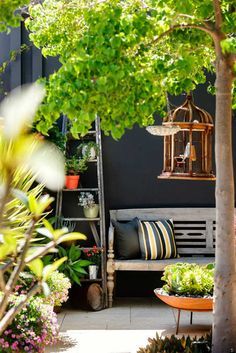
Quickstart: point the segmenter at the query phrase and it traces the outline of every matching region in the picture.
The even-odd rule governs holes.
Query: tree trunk
[[[231,96],[233,78],[232,73],[227,63],[226,58],[218,54],[216,74],[216,133],[215,144],[216,166],[216,221],[217,225],[216,238],[216,260],[215,279],[214,300],[213,327],[213,353],[225,353],[236,352],[236,262],[234,224],[234,182],[233,167],[232,144],[232,94]]]

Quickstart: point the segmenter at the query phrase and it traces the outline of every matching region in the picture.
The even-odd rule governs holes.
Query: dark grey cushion
[[[126,222],[120,222],[112,220],[112,223],[115,229],[115,238],[114,242],[115,252],[115,258],[124,260],[127,259],[139,259],[141,256],[139,243],[138,228],[138,218],[134,218],[133,220]]]

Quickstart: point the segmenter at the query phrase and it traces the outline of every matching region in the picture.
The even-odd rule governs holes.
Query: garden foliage
[[[167,283],[163,286],[163,290],[170,294],[176,294],[186,296],[213,296],[214,280],[214,265],[210,264],[206,266],[201,266],[196,264],[184,263],[176,263],[178,264],[170,265],[166,266],[163,276],[161,279]]]
[[[37,128],[41,131],[46,132],[62,112],[71,120],[71,130],[74,135],[86,133],[97,115],[101,118],[102,129],[116,138],[120,138],[126,128],[130,128],[136,123],[143,127],[153,123],[153,113],[158,112],[163,116],[166,104],[166,92],[176,95],[193,90],[197,85],[206,81],[205,73],[214,69],[215,52],[211,38],[202,31],[195,28],[187,28],[192,25],[204,27],[214,16],[213,0],[202,1],[148,0],[111,0],[107,1],[93,0],[81,0],[78,7],[78,0],[45,0],[42,5],[31,7],[30,17],[26,22],[27,28],[31,31],[30,38],[37,47],[41,48],[44,56],[58,56],[61,64],[60,69],[51,75],[46,85],[47,95],[37,117]],[[222,5],[225,32],[230,33],[235,31],[235,13],[229,9],[234,2],[223,0]],[[236,39],[230,36],[222,43],[225,51],[236,52]],[[164,31],[169,31],[171,35],[163,35]]]
[[[156,338],[149,338],[148,340],[149,342],[145,348],[139,348],[138,353],[205,353],[210,352],[211,340],[211,336],[202,337],[198,339],[196,338],[185,337],[179,338],[173,335],[169,337],[160,338],[157,333]]]
[[[48,221],[44,219],[46,210],[54,199],[48,195],[40,195],[43,186],[31,188],[34,180],[40,182],[49,189],[56,191],[63,187],[65,178],[64,171],[64,160],[62,154],[51,144],[40,139],[30,132],[30,125],[44,94],[43,88],[37,84],[33,84],[14,91],[0,104],[0,116],[2,116],[0,130],[0,195],[1,199],[0,206],[0,293],[0,332],[1,338],[7,328],[13,321],[17,314],[21,313],[30,298],[43,291],[46,296],[51,293],[47,281],[51,274],[65,261],[66,257],[60,259],[44,267],[41,257],[46,254],[64,241],[86,239],[81,233],[69,233],[68,228],[54,229]],[[16,288],[20,275],[26,268],[30,268],[36,279],[35,284],[23,295],[16,300],[16,305],[11,305],[12,294],[16,293]]]

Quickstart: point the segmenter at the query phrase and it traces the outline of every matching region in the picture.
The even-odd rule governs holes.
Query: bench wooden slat
[[[132,260],[115,260],[115,266],[116,270],[129,271],[163,271],[166,266],[172,264],[178,263],[180,262],[197,263],[201,265],[209,264],[210,263],[214,262],[214,257],[184,257],[180,258],[159,260],[142,260],[138,259]]]

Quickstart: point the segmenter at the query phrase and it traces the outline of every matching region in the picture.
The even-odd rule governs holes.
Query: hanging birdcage
[[[170,112],[164,120],[162,126],[170,129],[170,134],[166,133],[164,136],[164,161],[162,174],[157,178],[169,179],[216,180],[212,170],[212,137],[214,125],[212,116],[204,110],[194,105],[191,95],[188,95],[186,101],[180,106]]]

